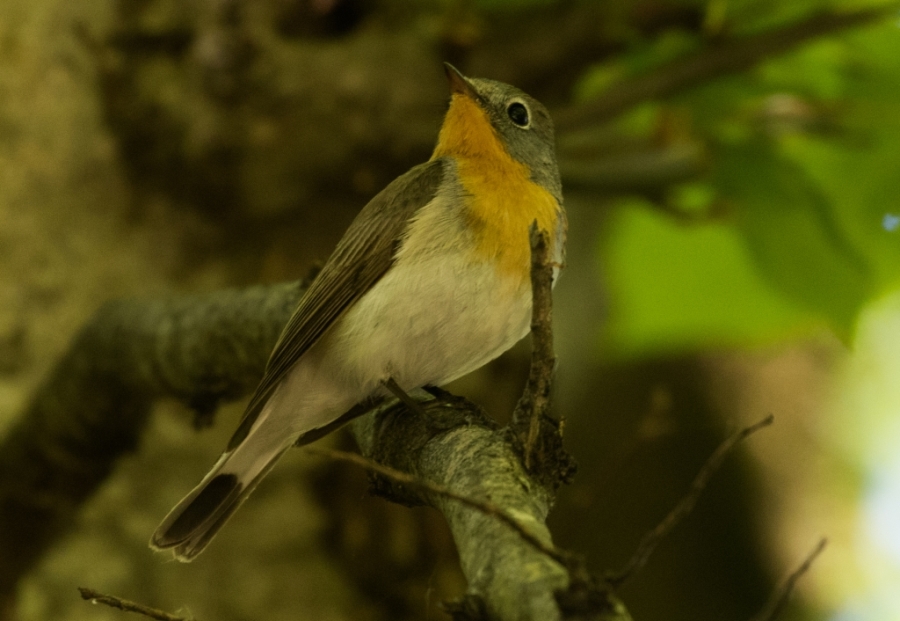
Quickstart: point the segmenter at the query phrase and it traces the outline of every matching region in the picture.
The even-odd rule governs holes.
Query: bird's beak
[[[478,101],[479,97],[467,78],[450,63],[444,62],[445,70],[450,86],[451,94],[460,94],[465,95]]]

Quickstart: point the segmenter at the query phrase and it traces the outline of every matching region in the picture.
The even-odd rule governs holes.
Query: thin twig
[[[661,522],[644,536],[634,554],[622,570],[606,575],[606,581],[614,587],[619,587],[632,576],[642,569],[662,539],[666,537],[679,522],[691,512],[712,476],[719,468],[727,455],[733,450],[736,445],[757,431],[772,424],[775,418],[771,414],[760,421],[740,430],[721,443],[704,464],[693,481],[689,491]]]
[[[532,315],[531,321],[532,353],[528,380],[513,414],[513,428],[521,431],[527,429],[524,441],[524,465],[527,472],[532,472],[542,420],[549,410],[549,396],[555,362],[552,328],[552,302],[553,266],[550,259],[550,246],[548,233],[540,229],[535,221],[531,226],[529,232],[531,251]]]
[[[194,621],[190,618],[182,617],[170,614],[160,610],[114,596],[100,593],[90,588],[78,587],[82,599],[90,601],[95,604],[102,604],[128,612],[133,612],[160,621]]]
[[[797,582],[810,568],[812,564],[825,548],[827,544],[827,538],[822,537],[798,568],[793,571],[779,590],[775,592],[770,600],[767,604],[752,621],[774,621],[782,612],[794,590]]]
[[[692,55],[666,64],[645,75],[638,76],[613,85],[608,90],[592,101],[555,112],[554,117],[557,129],[571,130],[587,124],[597,124],[605,122],[641,103],[659,99],[697,85],[707,83],[717,77],[744,71],[764,60],[778,56],[810,40],[887,18],[895,13],[900,4],[891,4],[851,11],[821,13],[783,27],[756,34],[714,43]]]
[[[520,535],[522,539],[544,554],[566,567],[572,566],[575,558],[569,553],[543,541],[534,535],[501,507],[488,500],[479,500],[458,493],[443,486],[381,464],[358,454],[315,446],[305,448],[308,452],[340,461],[348,462],[412,488],[451,499],[496,518],[506,524]]]

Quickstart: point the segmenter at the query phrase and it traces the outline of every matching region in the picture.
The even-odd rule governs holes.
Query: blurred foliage
[[[617,121],[619,132],[658,141],[702,143],[708,157],[702,178],[668,190],[654,199],[628,197],[618,200],[605,233],[601,260],[610,288],[610,319],[604,335],[604,348],[613,358],[720,344],[762,343],[828,326],[846,341],[851,340],[858,314],[865,304],[900,285],[900,208],[896,198],[900,192],[900,116],[900,26],[892,21],[820,40],[741,74],[721,78],[661,102],[646,104]],[[705,33],[677,30],[633,44],[629,53],[592,68],[575,91],[581,101],[615,87],[619,80],[664,65],[701,47],[705,37],[755,32],[817,13],[874,5],[855,1],[770,2],[766,0],[712,1],[706,4]]]

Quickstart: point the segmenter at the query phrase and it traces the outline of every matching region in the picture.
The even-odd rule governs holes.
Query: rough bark
[[[268,354],[303,290],[296,283],[166,299],[125,301],[105,305],[83,329],[34,396],[30,404],[0,442],[0,600],[8,610],[17,581],[35,565],[45,551],[72,528],[77,510],[107,478],[119,457],[135,450],[154,401],[163,396],[180,398],[197,410],[199,423],[207,422],[220,399],[235,397],[248,391],[261,376]]]
[[[548,544],[552,541],[545,522],[552,503],[551,494],[526,474],[518,457],[502,432],[487,415],[467,402],[457,402],[429,408],[424,418],[397,406],[365,416],[354,423],[353,430],[362,452],[382,463],[476,499],[488,499],[516,518],[522,526]],[[456,542],[463,571],[469,582],[469,595],[482,599],[489,619],[551,621],[562,618],[553,593],[568,586],[569,580],[566,568],[525,542],[519,534],[490,515],[443,496],[412,491],[379,478],[379,492],[406,504],[428,504],[443,512]]]

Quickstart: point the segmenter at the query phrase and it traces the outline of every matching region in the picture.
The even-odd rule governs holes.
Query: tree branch
[[[550,392],[556,360],[553,348],[552,321],[552,288],[554,267],[551,263],[548,232],[539,229],[536,220],[530,227],[532,303],[531,334],[532,342],[532,356],[528,379],[522,395],[513,413],[513,427],[520,427],[524,433],[524,464],[526,471],[532,472],[539,457],[537,444],[542,419],[549,414]]]
[[[28,407],[0,441],[0,603],[0,613],[8,607],[17,582],[76,523],[75,515],[79,508],[109,476],[118,458],[136,449],[153,402],[161,396],[175,396],[206,414],[222,399],[234,398],[252,388],[262,374],[267,356],[304,289],[295,283],[153,300],[122,301],[106,305],[84,326],[60,361],[34,395]]]
[[[398,483],[394,480],[376,477],[374,484],[376,492],[398,502],[409,505],[426,504],[436,508],[446,517],[459,553],[461,566],[469,582],[469,595],[482,599],[489,619],[558,620],[561,616],[553,594],[568,587],[568,571],[559,561],[546,554],[547,549],[554,549],[545,522],[552,500],[550,493],[526,474],[518,456],[512,449],[503,430],[478,407],[463,399],[444,395],[440,401],[426,403],[427,417],[413,415],[405,406],[396,404],[383,407],[372,415],[359,418],[352,427],[362,453],[379,463],[450,490],[463,490],[469,498],[489,498],[491,503],[515,519],[538,543],[524,541],[520,534],[492,515],[439,492]]]
[[[425,479],[420,478],[376,462],[358,454],[319,447],[306,447],[307,452],[336,460],[353,464],[402,486],[406,486],[419,493],[435,495],[457,501],[466,506],[477,510],[498,520],[517,532],[522,539],[539,551],[561,564],[566,565],[570,562],[570,554],[544,541],[535,535],[507,511],[490,500],[475,498],[468,494],[459,492]]]
[[[894,14],[899,6],[894,4],[837,13],[820,13],[793,24],[761,33],[713,43],[695,54],[666,64],[646,74],[614,84],[600,96],[589,102],[554,112],[557,129],[568,130],[606,122],[638,104],[663,98],[722,76],[742,72],[765,60],[779,56],[811,40],[884,19]]]
[[[79,587],[79,591],[82,598],[95,604],[102,604],[127,612],[132,612],[160,621],[194,621],[190,618],[177,616],[139,603],[124,599],[111,595],[103,594],[89,588]]]
[[[775,592],[771,599],[759,614],[752,621],[773,621],[778,618],[793,593],[796,583],[810,568],[812,564],[816,559],[824,550],[827,544],[827,538],[822,538],[811,551],[804,560],[788,577],[782,587]]]
[[[0,446],[0,591],[8,604],[17,582],[75,522],[75,512],[111,472],[118,458],[135,448],[155,398],[173,395],[208,412],[217,402],[247,392],[260,377],[268,355],[303,290],[296,283],[165,299],[121,302],[103,307],[81,332]],[[380,492],[406,504],[429,504],[443,513],[451,527],[469,585],[470,601],[479,601],[491,620],[524,619],[547,621],[561,618],[555,594],[569,586],[568,568],[545,552],[554,550],[545,521],[553,493],[527,476],[504,431],[476,405],[444,394],[441,400],[424,403],[428,416],[414,416],[403,406],[388,404],[357,420],[352,428],[364,455],[380,463],[451,490],[463,490],[471,498],[487,498],[531,534],[531,544],[500,519],[433,490],[412,488],[382,478],[377,483]]]
[[[550,396],[556,360],[553,348],[552,319],[552,291],[554,272],[562,268],[551,261],[549,235],[534,223],[530,227],[532,307],[531,329],[532,353],[528,378],[522,394],[515,407],[509,427],[509,435],[513,446],[520,455],[526,472],[553,493],[562,484],[571,480],[576,470],[575,462],[562,445],[562,434],[563,422],[550,417]]]
[[[693,481],[689,491],[658,525],[644,536],[633,556],[620,571],[608,574],[605,581],[617,588],[642,569],[658,545],[684,517],[690,514],[700,496],[706,488],[711,478],[719,468],[727,455],[742,441],[758,431],[774,423],[774,417],[770,414],[759,422],[739,430],[720,444],[704,464]]]

